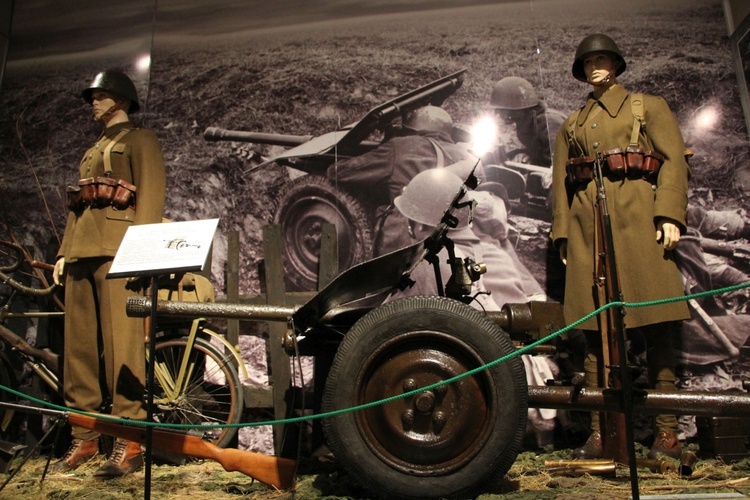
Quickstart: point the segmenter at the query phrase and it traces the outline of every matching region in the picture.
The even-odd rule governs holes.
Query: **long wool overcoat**
[[[653,150],[666,157],[656,181],[605,178],[604,183],[612,226],[617,266],[623,299],[627,302],[642,302],[684,295],[682,281],[672,253],[656,241],[656,220],[661,217],[669,218],[685,230],[689,168],[684,155],[685,145],[676,120],[665,101],[657,96],[643,95],[645,129],[639,135],[639,145],[644,151]],[[553,162],[553,216],[551,237],[556,247],[566,238],[568,243],[564,312],[568,325],[595,310],[594,287],[595,246],[594,237],[596,186],[594,182],[572,189],[566,184],[566,163],[569,158],[594,155],[616,148],[626,149],[630,142],[635,120],[630,95],[621,85],[614,85],[597,100],[590,94],[584,107],[570,116],[558,131]],[[681,301],[657,306],[626,308],[625,327],[631,328],[663,322],[690,318],[686,302]],[[592,318],[579,326],[583,329],[597,330],[596,318]]]

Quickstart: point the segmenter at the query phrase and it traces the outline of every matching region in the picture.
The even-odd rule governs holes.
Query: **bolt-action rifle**
[[[598,320],[602,346],[602,358],[599,366],[606,386],[618,390],[621,397],[622,412],[607,412],[602,434],[604,456],[630,465],[631,479],[633,486],[633,498],[638,499],[636,456],[633,439],[632,419],[633,403],[632,386],[627,363],[627,354],[625,341],[624,310],[622,306],[613,306],[599,314]],[[602,163],[602,157],[599,152],[594,159],[594,180],[597,188],[595,230],[595,244],[596,254],[594,282],[594,295],[598,301],[597,308],[615,301],[619,302],[623,301],[617,269],[612,228],[604,182]]]
[[[294,476],[296,464],[294,460],[231,448],[223,448],[190,434],[154,428],[152,432],[152,445],[154,449],[217,461],[227,472],[240,472],[267,485],[280,489],[290,489],[294,484]],[[142,426],[127,425],[116,421],[75,413],[8,403],[0,402],[0,408],[9,408],[19,411],[34,413],[65,419],[69,424],[96,431],[103,434],[141,443],[146,442],[146,428]]]

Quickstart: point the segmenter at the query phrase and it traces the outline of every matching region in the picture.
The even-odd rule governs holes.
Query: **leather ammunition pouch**
[[[80,211],[87,207],[96,208],[103,208],[111,206],[119,210],[135,207],[136,186],[121,179],[116,179],[109,177],[90,177],[79,180],[76,186],[67,186],[68,208],[73,211]]]
[[[650,182],[655,180],[664,161],[664,156],[654,151],[649,151],[645,152],[640,148],[632,146],[628,146],[624,152],[619,148],[609,150],[604,153],[605,164],[604,166],[605,174],[609,174],[616,178],[621,179],[626,177],[630,179],[643,179]]]
[[[642,179],[650,182],[654,182],[664,161],[664,156],[654,151],[643,152],[639,147],[627,147],[624,153],[619,147],[604,152],[603,157],[602,174],[614,180],[618,180],[627,178],[635,180]],[[594,171],[595,159],[591,156],[584,156],[569,159],[566,165],[567,180],[570,185],[575,186],[587,183],[594,179]]]
[[[631,109],[633,116],[633,124],[629,145],[624,152],[619,147],[603,152],[602,174],[614,180],[621,179],[643,179],[649,182],[655,182],[659,171],[664,161],[664,156],[654,151],[643,151],[639,146],[639,138],[643,137],[648,147],[654,147],[646,134],[644,106],[644,99],[642,94],[631,94]],[[577,187],[592,180],[594,175],[594,156],[582,156],[569,159],[566,165],[567,180],[570,186]],[[574,131],[574,125],[578,119],[580,111],[567,120],[567,136],[571,151],[584,151],[576,141]]]
[[[576,186],[581,184],[585,184],[594,179],[595,158],[592,156],[583,156],[569,159],[566,164],[567,181],[572,186]]]
[[[124,210],[128,208],[135,208],[135,202],[136,186],[126,181],[110,177],[112,170],[111,150],[132,129],[124,128],[112,139],[105,149],[102,156],[105,176],[80,179],[76,186],[67,186],[67,205],[70,211],[79,212],[87,207],[96,208],[103,208],[111,206],[118,210]]]

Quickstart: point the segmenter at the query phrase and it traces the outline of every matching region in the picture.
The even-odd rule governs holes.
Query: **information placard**
[[[107,278],[130,277],[200,271],[204,268],[219,219],[137,225],[129,227],[115,257]]]

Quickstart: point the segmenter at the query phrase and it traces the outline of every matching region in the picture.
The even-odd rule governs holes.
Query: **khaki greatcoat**
[[[623,299],[627,302],[643,302],[683,295],[683,286],[672,252],[666,251],[655,239],[657,218],[666,217],[676,222],[684,233],[686,216],[689,168],[684,157],[685,145],[675,118],[664,100],[656,96],[644,95],[644,110],[646,131],[640,133],[639,144],[644,151],[654,150],[664,155],[665,161],[654,184],[641,179],[614,180],[607,177],[604,182],[612,224],[616,257]],[[593,289],[595,255],[594,234],[596,186],[591,182],[570,192],[566,183],[566,163],[569,158],[595,155],[614,148],[625,150],[629,144],[634,123],[630,94],[620,85],[614,85],[597,100],[590,94],[583,108],[569,117],[557,133],[553,165],[553,216],[551,236],[556,248],[564,238],[568,240],[564,315],[568,324],[596,310]],[[688,307],[684,301],[661,305],[626,309],[625,326],[629,328],[690,318]],[[591,318],[580,326],[583,330],[597,330],[596,318]],[[568,140],[569,124],[572,124],[573,141]]]

